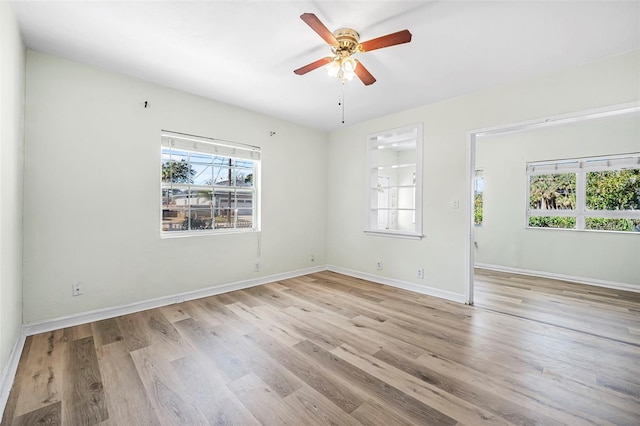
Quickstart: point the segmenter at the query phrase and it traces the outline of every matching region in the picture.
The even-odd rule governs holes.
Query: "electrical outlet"
[[[383,268],[382,263],[381,261],[377,261],[376,264],[376,269],[378,270],[382,270]]]
[[[454,209],[458,209],[459,207],[459,199],[453,199],[451,204],[451,208]]]
[[[417,269],[417,273],[416,275],[418,279],[424,279],[424,270],[423,268],[419,268]]]
[[[77,283],[72,285],[72,294],[75,298],[75,296],[79,296],[83,294],[82,289],[81,283],[79,282]]]
[[[261,266],[260,262],[256,262],[254,266],[254,272],[260,272],[261,270]]]

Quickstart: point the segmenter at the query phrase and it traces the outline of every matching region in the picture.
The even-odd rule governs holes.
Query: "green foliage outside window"
[[[481,193],[476,193],[474,199],[474,224],[477,225],[482,225],[483,221],[483,194]]]
[[[563,174],[555,174],[535,175],[530,177],[530,207],[533,209],[567,209],[571,210],[576,208],[576,175],[573,173],[565,173]]]
[[[631,219],[601,218],[585,218],[585,228],[591,230],[625,231],[632,232],[640,232],[640,220]]]
[[[590,217],[594,211],[619,211],[640,210],[640,169],[628,169],[591,172],[586,173],[585,204]],[[530,192],[529,205],[532,210],[576,210],[576,173],[558,173],[530,176]],[[585,229],[615,231],[640,232],[640,220],[631,218],[585,217]],[[539,227],[572,229],[576,227],[576,217],[540,216],[531,216],[529,220],[529,227]]]
[[[626,170],[591,172],[587,173],[586,200],[586,205],[589,210],[640,210],[640,169],[632,169]]]
[[[529,217],[529,226],[532,227],[551,228],[570,229],[574,229],[576,224],[576,219],[573,217],[563,217],[541,216],[535,217]]]
[[[183,183],[193,183],[193,177],[195,173],[190,164],[184,160],[178,161],[165,161],[162,165],[162,182]]]

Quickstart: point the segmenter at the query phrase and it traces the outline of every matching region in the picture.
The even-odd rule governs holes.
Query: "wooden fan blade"
[[[360,61],[356,60],[357,66],[356,64],[355,73],[360,80],[367,86],[372,84],[376,82],[376,80],[373,76],[364,66]]]
[[[333,46],[338,44],[338,42],[333,34],[319,19],[315,14],[311,13],[304,13],[299,17],[308,25],[330,45]]]
[[[392,46],[400,44],[407,43],[411,41],[412,35],[408,30],[403,30],[398,32],[390,34],[366,41],[360,44],[362,51],[366,52],[378,49]]]
[[[333,57],[325,57],[321,59],[320,59],[302,67],[295,70],[294,71],[295,74],[299,75],[303,75],[309,72],[325,65],[333,61]]]

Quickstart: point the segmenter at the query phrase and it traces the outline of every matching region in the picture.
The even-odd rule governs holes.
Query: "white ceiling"
[[[580,64],[640,47],[640,1],[457,1],[435,2],[401,1],[237,1],[44,1],[16,1],[14,8],[26,44],[29,48],[115,71],[322,130],[329,130],[341,126],[341,110],[338,104],[341,88],[339,80],[330,78],[322,68],[301,76],[294,75],[294,69],[330,54],[330,48],[298,17],[305,12],[315,13],[331,31],[345,26],[357,29],[363,41],[407,28],[414,36],[410,43],[357,55],[378,81],[367,88],[358,79],[345,84],[346,125],[512,81]]]

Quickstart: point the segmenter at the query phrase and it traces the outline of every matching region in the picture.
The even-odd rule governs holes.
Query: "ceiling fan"
[[[303,75],[322,66],[329,65],[329,74],[342,80],[349,80],[356,76],[366,85],[371,85],[377,81],[359,60],[351,58],[352,55],[410,42],[412,35],[407,29],[360,43],[358,32],[350,28],[341,28],[332,33],[319,19],[314,13],[304,13],[299,17],[330,45],[333,55],[322,58],[295,70],[294,74]]]

